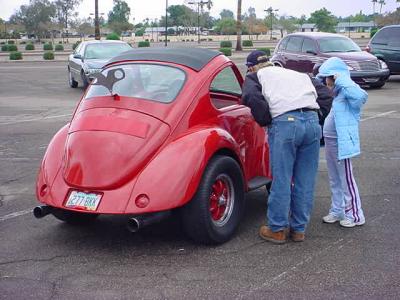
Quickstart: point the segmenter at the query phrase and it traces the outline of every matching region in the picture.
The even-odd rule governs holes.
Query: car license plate
[[[95,211],[97,208],[100,202],[102,195],[94,193],[87,193],[79,191],[72,191],[69,196],[67,201],[65,205],[65,207],[70,208],[89,211]]]
[[[374,83],[380,80],[379,79],[378,77],[371,77],[369,78],[364,78],[364,81],[367,83]]]

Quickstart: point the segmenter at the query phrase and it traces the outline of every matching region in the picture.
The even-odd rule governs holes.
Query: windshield
[[[353,42],[352,40],[345,38],[337,37],[339,38],[327,38],[319,40],[320,50],[320,51],[324,53],[329,52],[357,52],[361,51],[361,50],[358,45]]]
[[[87,59],[108,59],[113,57],[121,53],[132,49],[128,44],[122,43],[99,43],[97,44],[91,44],[87,45],[84,58]]]
[[[121,80],[116,82],[112,87],[112,94],[122,96],[145,99],[166,103],[172,102],[176,98],[184,83],[186,76],[183,70],[174,67],[152,64],[131,64],[129,65],[117,66],[105,69],[102,73],[106,78],[109,71],[119,69],[123,69],[125,77]],[[96,78],[86,94],[85,99],[89,99],[94,97],[111,95],[110,91],[106,86],[100,85],[96,85]]]

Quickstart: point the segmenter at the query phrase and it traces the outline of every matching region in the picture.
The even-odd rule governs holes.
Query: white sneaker
[[[347,219],[340,220],[340,225],[344,227],[351,228],[351,227],[360,226],[365,224],[365,219],[362,220],[358,222],[353,222],[355,221],[345,218]]]
[[[330,213],[329,214],[325,216],[322,218],[323,222],[331,224],[342,220],[341,218]]]

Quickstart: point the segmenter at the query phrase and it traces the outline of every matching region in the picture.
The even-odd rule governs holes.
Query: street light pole
[[[272,40],[272,36],[273,28],[272,30],[273,24],[273,20],[274,12],[276,12],[279,10],[277,9],[274,10],[272,7],[267,8],[269,9],[264,10],[264,11],[269,13],[270,17],[270,25],[271,23],[270,28],[271,26],[270,31],[270,40]]]
[[[188,4],[197,4],[197,11],[198,19],[197,17],[198,25],[197,30],[198,40],[198,44],[200,44],[200,5],[203,8],[204,5],[209,4],[209,1],[203,1],[201,0],[197,2],[188,2]]]

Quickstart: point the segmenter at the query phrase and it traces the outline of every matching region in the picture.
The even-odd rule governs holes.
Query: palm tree
[[[238,0],[237,15],[236,29],[237,33],[236,51],[242,51],[241,38],[242,33],[241,26],[242,28],[241,14],[242,0]]]
[[[380,6],[380,14],[382,14],[382,10],[383,4],[384,6],[386,4],[385,0],[379,0],[379,2],[378,2]]]
[[[379,0],[372,0],[373,6],[373,13],[375,16],[375,8],[378,1]]]

